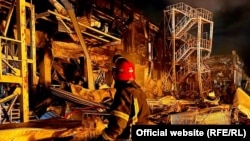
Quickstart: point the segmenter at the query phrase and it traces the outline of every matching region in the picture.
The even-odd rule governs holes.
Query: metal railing
[[[15,76],[20,76],[20,68],[18,64],[21,60],[17,53],[18,51],[19,46],[20,48],[21,41],[10,38],[5,37],[1,36],[0,37],[0,50],[3,52],[0,55],[0,60],[1,58],[0,65],[0,79],[2,75],[6,75],[11,74]]]
[[[195,18],[202,17],[202,18],[207,20],[211,20],[213,19],[213,15],[212,12],[209,11],[205,9],[201,8],[194,8],[182,2],[172,5],[166,7],[167,12],[168,11],[174,8],[174,9],[178,10],[182,12],[191,18]]]
[[[183,68],[179,70],[176,75],[178,81],[180,82],[188,76],[189,74],[197,72],[197,63],[191,63],[193,64],[189,63],[188,64],[181,67]]]

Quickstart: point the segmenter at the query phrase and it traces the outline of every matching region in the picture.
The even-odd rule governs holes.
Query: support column
[[[32,82],[32,86],[35,87],[37,86],[37,76],[36,72],[37,74],[36,59],[36,36],[35,29],[36,31],[35,26],[35,9],[34,5],[31,5],[30,9],[31,13],[30,18],[31,19],[30,22],[30,27],[31,43],[31,53],[30,57],[32,61],[32,78],[33,78]]]
[[[201,18],[199,15],[198,20],[198,26],[197,41],[197,69],[198,81],[200,97],[203,99],[203,88],[202,83],[203,85],[201,74],[201,42],[202,26]]]
[[[16,3],[16,8],[17,26],[17,38],[20,42],[20,44],[18,44],[18,55],[20,59],[21,60],[19,64],[21,69],[21,84],[20,82],[21,88],[21,97],[20,101],[21,105],[21,116],[22,114],[21,121],[24,122],[28,122],[29,120],[29,105],[28,86],[28,80],[27,61],[27,51],[25,37],[26,21],[26,17],[25,0],[18,0]]]
[[[40,65],[40,84],[44,86],[47,90],[50,87],[51,83],[51,70],[52,66],[50,65],[52,65],[51,60],[52,62],[51,55],[51,50],[47,47],[45,48],[44,49],[44,58]]]
[[[177,90],[178,92],[177,87],[176,68],[176,58],[175,54],[176,56],[175,40],[176,40],[175,37],[176,39],[175,34],[176,34],[175,31],[176,33],[175,28],[176,28],[175,21],[176,23],[175,18],[175,11],[173,7],[171,10],[172,23],[170,24],[172,24],[171,27],[171,39],[172,55],[172,78],[174,86],[174,89],[173,89],[176,95]]]

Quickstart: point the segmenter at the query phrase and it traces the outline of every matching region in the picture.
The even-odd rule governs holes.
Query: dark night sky
[[[183,2],[195,8],[203,8],[213,12],[214,24],[213,42],[212,55],[218,55],[231,54],[232,50],[236,50],[236,51],[244,62],[247,69],[250,73],[250,26],[249,28],[250,22],[250,0],[134,0],[138,8],[142,9],[143,13],[150,19],[151,19],[157,24],[163,21],[163,9],[168,5],[174,4],[179,2]]]

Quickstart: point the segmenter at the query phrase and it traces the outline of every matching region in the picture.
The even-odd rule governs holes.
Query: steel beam
[[[22,117],[21,118],[21,122],[28,122],[29,120],[29,105],[28,86],[28,78],[27,59],[27,51],[25,38],[26,22],[26,11],[25,0],[19,0],[16,2],[16,6],[17,28],[17,40],[20,40],[21,42],[22,43],[18,44],[18,55],[20,59],[21,60],[19,64],[21,72],[21,84],[20,82],[21,88],[21,101],[20,99],[21,107],[21,113]]]
[[[83,38],[81,31],[79,27],[78,22],[75,15],[74,10],[68,0],[62,0],[62,2],[65,7],[72,22],[76,33],[79,39],[80,44],[83,49],[86,59],[85,58],[86,63],[87,67],[86,65],[87,74],[88,88],[92,90],[95,89],[94,82],[92,66],[91,58],[90,58],[87,47]]]

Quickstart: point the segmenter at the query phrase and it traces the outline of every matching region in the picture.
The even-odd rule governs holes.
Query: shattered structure
[[[0,133],[0,140],[10,140],[10,136],[2,139],[2,134],[18,132],[15,136],[28,139],[32,136],[36,140],[51,138],[72,137],[75,132],[73,140],[87,140],[98,135],[107,123],[108,109],[116,90],[113,87],[113,81],[111,73],[112,64],[111,59],[116,54],[121,54],[135,64],[136,80],[141,86],[147,95],[150,108],[152,114],[150,118],[154,124],[233,124],[237,123],[248,124],[250,106],[241,99],[249,99],[248,94],[244,92],[248,89],[248,78],[243,69],[244,64],[234,50],[230,56],[211,56],[213,36],[213,16],[211,12],[202,8],[194,8],[184,3],[179,3],[168,6],[163,11],[164,17],[162,26],[155,25],[130,3],[116,0],[57,0],[42,1],[38,0],[29,1],[21,0],[0,0],[0,47],[2,51],[0,65],[0,102],[1,106],[0,115],[1,129],[12,129]],[[61,131],[57,128],[67,128]],[[54,129],[47,129],[50,125]],[[20,127],[17,132],[16,127]]]

